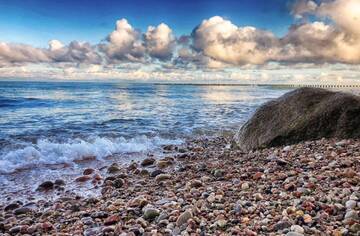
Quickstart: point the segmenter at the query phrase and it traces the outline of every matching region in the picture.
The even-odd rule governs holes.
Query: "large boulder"
[[[258,109],[250,120],[242,126],[235,136],[235,141],[238,147],[244,151],[274,146],[286,145],[296,143],[300,141],[334,137],[341,138],[356,138],[360,137],[360,97],[342,92],[336,92],[315,88],[302,88],[289,92],[277,99],[264,104]]]

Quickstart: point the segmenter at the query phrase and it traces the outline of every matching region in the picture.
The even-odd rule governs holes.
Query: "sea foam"
[[[180,144],[182,140],[172,140],[155,137],[149,138],[145,136],[140,136],[134,138],[128,139],[121,137],[114,139],[99,137],[93,138],[89,141],[78,139],[65,143],[61,143],[51,142],[47,140],[40,140],[35,144],[20,149],[14,150],[0,156],[0,173],[12,173],[18,170],[25,169],[47,165],[58,164],[73,164],[74,162],[84,160],[91,157],[101,160],[105,157],[116,154],[133,153],[139,153],[154,150],[162,145],[173,144]]]

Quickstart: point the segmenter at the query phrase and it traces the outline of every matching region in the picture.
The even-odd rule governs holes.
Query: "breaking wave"
[[[114,139],[99,137],[92,139],[92,141],[88,141],[77,139],[67,143],[61,143],[51,142],[47,140],[39,140],[36,144],[27,146],[27,147],[11,151],[0,156],[0,173],[12,173],[18,170],[25,169],[47,165],[58,164],[73,164],[74,162],[93,158],[97,160],[101,160],[105,157],[116,154],[139,153],[154,150],[162,145],[173,144],[180,144],[182,140],[175,140],[163,139],[159,137],[155,137],[149,138],[145,136],[141,136],[129,139],[122,137]]]

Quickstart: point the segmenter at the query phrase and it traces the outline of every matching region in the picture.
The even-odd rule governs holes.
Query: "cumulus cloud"
[[[172,30],[166,24],[162,23],[156,27],[150,26],[149,26],[147,31],[145,34],[145,43],[146,49],[150,57],[153,57],[162,60],[167,60],[172,58],[173,51],[175,46],[175,38],[173,34],[172,35]]]
[[[334,0],[324,2],[318,5],[311,1],[299,1],[303,4],[311,5],[311,8],[305,8],[297,9],[295,14],[300,15],[311,14],[316,17],[321,18],[325,18],[331,21],[326,23],[323,21],[309,22],[292,26],[286,36],[282,39],[283,43],[282,48],[283,55],[278,55],[281,60],[297,61],[322,62],[339,62],[343,63],[356,64],[360,63],[360,1],[356,0]]]
[[[96,47],[92,46],[88,43],[83,43],[75,41],[72,42],[68,45],[63,45],[60,41],[56,40],[50,40],[48,49],[42,48],[36,48],[29,45],[21,44],[12,44],[0,42],[0,66],[17,65],[21,65],[25,63],[50,63],[65,62],[78,63],[99,64],[102,62],[102,58],[100,54],[96,51]]]
[[[215,16],[207,20],[204,20],[192,33],[195,50],[203,52],[204,55],[218,61],[236,65],[251,64],[262,64],[269,60],[277,50],[278,40],[271,32],[259,30],[253,27],[238,27],[228,20],[226,20],[219,16]]]
[[[124,69],[136,64],[137,75],[144,73],[138,67],[149,65],[166,70],[169,74],[169,70],[190,71],[223,71],[230,68],[265,68],[275,64],[294,68],[298,65],[336,64],[340,63],[356,65],[360,64],[360,0],[297,0],[293,6],[291,12],[294,17],[294,24],[290,26],[287,33],[281,37],[277,36],[271,32],[250,26],[239,27],[229,20],[219,16],[215,16],[204,20],[188,35],[175,36],[172,29],[164,23],[154,26],[149,26],[144,33],[135,28],[125,19],[118,20],[114,30],[107,35],[106,40],[94,45],[84,42],[75,41],[65,44],[57,40],[50,40],[47,48],[38,48],[23,44],[0,43],[0,67],[21,67],[25,64],[47,64],[59,68],[64,64],[72,66],[63,69],[67,75],[83,69],[86,73],[101,74],[98,70],[103,71],[105,67],[107,72],[114,67]],[[265,75],[260,78],[269,78]],[[87,65],[86,70],[82,65]]]
[[[253,27],[239,27],[235,25],[230,21],[217,16],[203,21],[192,33],[193,47],[196,51],[211,59],[214,65],[214,62],[240,66],[249,64],[258,65],[262,65],[270,62],[291,63],[335,63],[360,64],[360,0],[335,0],[325,1],[318,4],[311,0],[300,0],[294,4],[292,12],[296,18],[303,18],[309,16],[316,19],[315,21],[304,21],[291,26],[285,36],[281,37],[276,37],[273,33],[257,29]]]
[[[141,33],[137,30],[136,30],[130,25],[126,19],[121,19],[116,22],[116,27],[114,31],[107,37],[108,44],[102,46],[103,49],[108,57],[112,61],[140,61],[144,57],[145,49],[144,45],[141,39]]]
[[[12,64],[18,64],[26,62],[34,63],[49,62],[50,60],[46,50],[33,47],[29,45],[21,44],[16,44],[0,42],[0,65],[4,66]]]

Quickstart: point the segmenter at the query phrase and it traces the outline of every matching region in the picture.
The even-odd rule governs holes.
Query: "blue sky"
[[[194,0],[190,1],[172,0],[126,0],[118,1],[82,0],[74,1],[62,0],[0,0],[0,78],[17,77],[74,79],[85,78],[137,79],[156,80],[162,79],[171,80],[226,80],[230,79],[239,82],[285,82],[297,81],[330,82],[357,81],[360,76],[360,0]]]
[[[179,0],[170,1],[166,0],[151,1],[147,0],[117,1],[108,1],[94,0],[90,1],[80,0],[75,1],[43,0],[0,0],[0,41],[10,42],[25,43],[40,47],[45,46],[50,39],[57,39],[66,43],[73,40],[85,41],[96,43],[105,38],[115,26],[116,19],[125,18],[135,27],[145,31],[148,25],[157,25],[164,22],[171,27],[176,35],[190,34],[196,25],[200,24],[203,19],[218,15],[230,20],[238,26],[245,26],[250,25],[262,29],[270,30],[279,35],[284,35],[293,20],[289,10],[291,3],[286,0],[230,0],[226,1],[200,0],[187,1]]]

